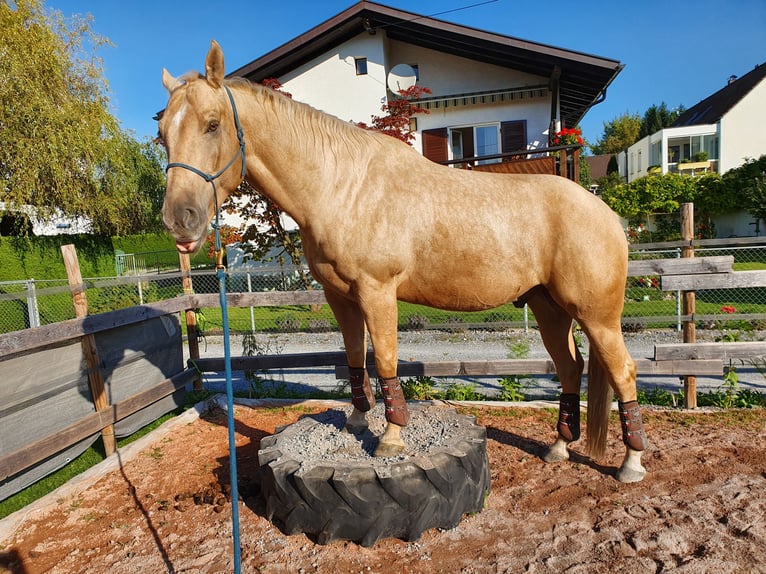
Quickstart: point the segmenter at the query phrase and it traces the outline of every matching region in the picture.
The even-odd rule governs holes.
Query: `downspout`
[[[560,109],[560,84],[561,68],[558,66],[554,66],[551,75],[549,85],[551,93],[551,106],[548,139],[548,146],[552,145],[553,136],[559,131],[561,130]]]

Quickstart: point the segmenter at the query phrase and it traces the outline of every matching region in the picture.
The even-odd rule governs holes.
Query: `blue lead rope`
[[[223,264],[223,252],[220,234],[219,213],[220,212],[215,181],[229,169],[239,157],[241,161],[241,179],[244,180],[246,172],[246,160],[244,136],[235,102],[229,87],[223,86],[231,105],[239,147],[238,151],[226,165],[215,174],[208,174],[188,164],[177,162],[167,163],[166,172],[173,168],[180,168],[188,170],[198,175],[211,184],[215,203],[215,239],[217,258],[217,275],[219,282],[220,305],[222,313],[227,399],[230,464],[230,473],[232,508],[232,518],[234,557],[234,574],[240,574],[241,566],[241,557],[238,502],[238,486],[234,416],[232,375],[226,290],[226,276]]]
[[[231,358],[226,290],[226,278],[225,269],[222,263],[222,257],[223,253],[218,221],[218,212],[216,212],[215,234],[216,238],[216,250],[218,254],[217,275],[219,282],[220,305],[222,313],[227,400],[229,449],[230,461],[230,473],[232,513],[234,568],[235,574],[239,574],[241,566],[241,555],[238,500],[238,482],[236,450],[233,392]]]

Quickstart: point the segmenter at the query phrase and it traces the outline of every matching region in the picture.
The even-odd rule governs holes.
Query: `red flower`
[[[727,305],[722,307],[720,309],[723,313],[732,314],[738,312],[735,310],[737,309],[732,306]]]
[[[574,128],[564,128],[556,133],[552,141],[553,145],[572,145],[577,144],[582,146],[584,143],[581,130]]]

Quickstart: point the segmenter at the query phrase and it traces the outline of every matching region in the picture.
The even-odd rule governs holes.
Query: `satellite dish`
[[[416,84],[417,80],[417,76],[415,70],[412,66],[405,64],[397,64],[389,71],[387,78],[387,85],[390,91],[396,94],[403,90],[408,89]]]

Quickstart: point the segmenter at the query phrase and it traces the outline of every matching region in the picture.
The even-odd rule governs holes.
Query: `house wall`
[[[279,78],[285,90],[291,93],[296,100],[307,103],[316,108],[347,121],[362,122],[369,123],[372,115],[379,115],[386,96],[385,82],[386,74],[383,34],[370,35],[362,34]],[[368,73],[357,77],[355,63],[357,57],[367,57]]]
[[[547,84],[548,79],[458,57],[400,42],[388,40],[383,33],[373,35],[361,34],[333,50],[318,57],[280,78],[285,90],[291,93],[294,98],[347,121],[370,122],[371,116],[381,114],[381,106],[390,94],[386,88],[386,75],[388,70],[400,63],[417,64],[420,76],[419,85],[428,87],[436,96]],[[543,96],[511,102],[442,108],[418,116],[418,128],[413,145],[418,151],[422,151],[420,133],[425,129],[471,125],[512,120],[527,120],[528,147],[534,148],[547,146],[547,133],[550,116],[551,97],[549,92]],[[357,77],[354,62],[356,57],[367,57],[369,74]]]
[[[721,119],[721,173],[742,165],[746,158],[757,158],[766,153],[766,132],[761,128],[766,120],[766,81],[762,81]]]

